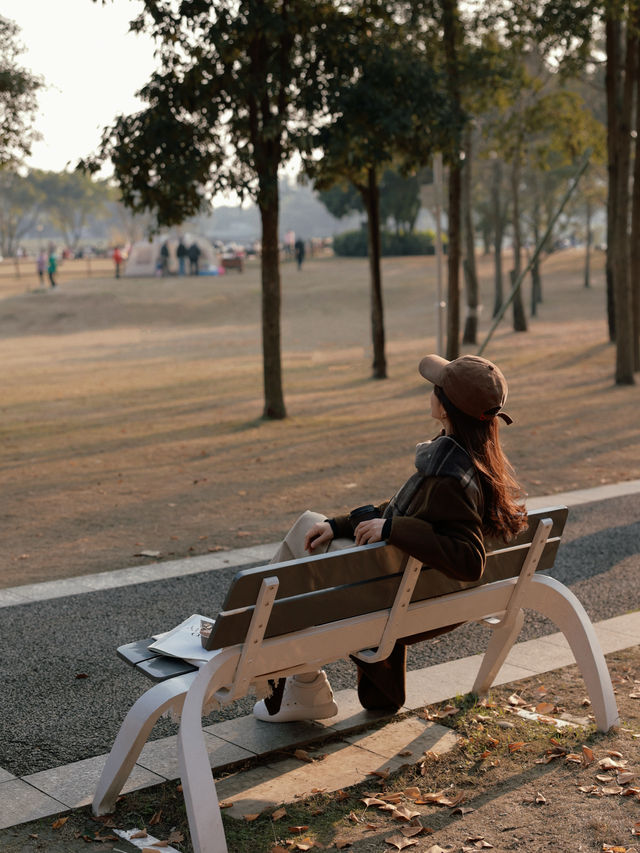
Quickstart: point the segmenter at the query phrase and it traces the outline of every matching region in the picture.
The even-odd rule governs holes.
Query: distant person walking
[[[190,263],[190,275],[199,275],[199,258],[201,254],[201,251],[197,243],[194,241],[188,250],[188,255]]]
[[[55,276],[57,272],[57,261],[55,251],[51,250],[49,254],[48,261],[48,265],[47,270],[51,288],[55,288],[57,285],[55,280]]]
[[[302,265],[305,257],[305,243],[301,238],[297,238],[295,242],[295,256],[297,264],[298,270],[302,269]]]
[[[166,240],[162,245],[160,251],[160,265],[161,275],[164,277],[168,275],[169,255],[169,250],[168,243]]]
[[[40,287],[44,287],[44,274],[47,268],[47,255],[44,249],[41,249],[37,257],[36,265],[40,283]]]
[[[189,251],[184,243],[182,238],[180,238],[176,253],[178,260],[178,271],[180,276],[184,276],[185,272],[186,258],[188,257]]]
[[[113,259],[115,266],[115,278],[120,278],[120,270],[121,264],[123,260],[123,255],[119,247],[116,246],[113,252]]]

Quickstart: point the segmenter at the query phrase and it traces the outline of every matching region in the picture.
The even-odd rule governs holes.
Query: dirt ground
[[[0,515],[4,536],[0,588],[148,563],[141,551],[157,551],[161,560],[278,540],[301,509],[309,507],[331,514],[390,496],[411,472],[415,443],[436,433],[428,412],[428,387],[417,374],[418,358],[435,349],[435,259],[398,257],[383,262],[389,380],[372,382],[367,260],[310,259],[299,273],[293,264],[283,265],[282,347],[287,420],[263,422],[259,270],[256,263],[222,277],[113,279],[110,262],[64,262],[56,291],[38,290],[30,267],[18,278],[7,260],[0,267],[0,357],[3,367],[0,456],[3,483]],[[582,286],[582,252],[570,250],[550,255],[543,266],[544,301],[526,333],[513,333],[508,314],[484,353],[502,366],[510,384],[509,410],[516,422],[502,431],[505,446],[530,496],[640,477],[639,387],[614,387],[614,349],[607,341],[602,253],[595,256],[592,288]],[[492,265],[481,259],[483,309],[479,342],[491,323]]]

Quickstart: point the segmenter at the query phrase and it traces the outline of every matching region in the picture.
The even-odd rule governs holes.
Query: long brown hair
[[[447,412],[453,435],[469,454],[478,473],[484,500],[483,519],[483,531],[486,536],[497,537],[507,541],[523,529],[527,523],[527,516],[524,504],[524,493],[516,478],[512,467],[501,447],[497,417],[482,421],[467,415],[459,410],[448,398],[440,386],[434,386],[435,393]]]

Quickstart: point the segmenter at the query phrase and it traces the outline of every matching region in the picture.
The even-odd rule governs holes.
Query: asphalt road
[[[0,609],[1,630],[0,675],[0,767],[21,776],[108,752],[128,707],[151,684],[115,657],[116,646],[165,630],[195,612],[216,616],[235,567],[185,577],[72,596]],[[577,595],[594,622],[640,608],[640,494],[573,507],[552,575],[570,587]],[[475,653],[487,643],[488,631],[480,626],[466,626],[436,640],[413,647],[408,668],[420,668]],[[336,690],[354,685],[354,666],[344,661],[326,669]],[[557,630],[552,624],[529,613],[520,639],[539,637]],[[210,722],[250,712],[252,700],[244,700],[210,717]],[[175,734],[176,726],[162,719],[153,730],[152,738]]]

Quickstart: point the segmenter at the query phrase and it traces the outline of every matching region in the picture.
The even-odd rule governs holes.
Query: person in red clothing
[[[123,259],[123,255],[119,247],[117,245],[114,250],[112,255],[115,267],[115,277],[120,279],[120,270]]]
[[[358,524],[352,514],[330,518],[311,512],[304,513],[289,531],[272,562],[280,562],[334,549],[382,541],[390,543],[420,560],[424,567],[463,581],[478,581],[482,576],[486,560],[484,536],[508,540],[527,525],[522,493],[500,444],[498,418],[510,424],[513,420],[502,410],[507,398],[507,382],[498,367],[484,358],[467,355],[451,361],[429,354],[419,364],[419,373],[434,385],[430,400],[430,414],[443,426],[437,438],[417,445],[414,472],[391,499],[371,508]],[[254,705],[254,715],[261,720],[275,722],[332,717],[338,711],[326,674],[322,671],[296,675],[272,684],[272,695]],[[396,710],[404,704],[406,645],[426,639],[434,634],[422,634],[400,640],[387,660],[372,664],[358,663],[358,695],[364,708]]]

